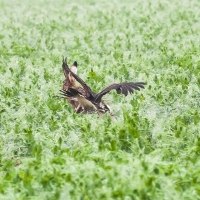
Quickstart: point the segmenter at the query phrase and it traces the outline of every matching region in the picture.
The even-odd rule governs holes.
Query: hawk
[[[117,94],[122,94],[126,96],[129,94],[127,93],[133,94],[135,90],[139,90],[145,87],[143,86],[147,83],[141,82],[130,82],[114,83],[108,86],[100,92],[98,93],[93,92],[89,86],[76,74],[77,72],[77,62],[75,61],[70,69],[69,68],[66,59],[63,59],[62,68],[66,78],[63,85],[63,89],[59,91],[62,93],[60,94],[66,97],[68,101],[72,104],[74,108],[76,113],[87,113],[96,112],[100,114],[104,114],[108,111],[112,115],[110,106],[101,98],[112,90],[116,90]],[[77,87],[75,83],[75,80],[80,83],[81,87]]]

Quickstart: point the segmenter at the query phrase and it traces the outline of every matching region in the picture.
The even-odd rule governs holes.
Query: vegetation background
[[[32,1],[24,0],[0,0],[0,9],[0,124],[0,200],[20,199],[49,199],[127,199],[141,200],[200,199],[200,93],[199,89],[200,85],[200,0],[153,0],[96,1],[92,0],[75,1],[55,0],[36,0]],[[131,81],[146,81],[146,89],[126,97],[117,95],[114,91],[105,97],[112,107],[115,114],[115,120],[111,120],[108,114],[100,118],[96,115],[76,115],[65,100],[52,97],[58,93],[64,79],[61,66],[63,56],[67,56],[69,64],[75,60],[79,63],[78,74],[97,92],[112,82]]]

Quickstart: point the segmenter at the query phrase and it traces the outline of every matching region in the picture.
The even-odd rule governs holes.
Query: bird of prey
[[[130,94],[134,93],[134,90],[139,90],[144,87],[145,83],[143,82],[130,82],[114,83],[110,85],[98,93],[93,92],[89,86],[76,74],[77,70],[77,67],[75,70],[74,65],[75,67],[77,66],[77,62],[75,61],[70,70],[68,66],[66,59],[63,59],[62,67],[65,75],[66,76],[70,77],[69,80],[73,80],[72,81],[74,85],[65,87],[64,86],[62,90],[60,90],[62,95],[66,97],[71,101],[72,99],[77,102],[76,103],[75,109],[76,113],[80,113],[80,112],[84,113],[97,112],[100,114],[105,114],[108,110],[112,115],[111,111],[110,106],[106,104],[106,102],[101,98],[112,90],[116,90],[117,94],[122,94],[126,96],[127,96],[129,92]],[[74,78],[77,82],[79,82],[82,87],[77,87],[74,82]]]

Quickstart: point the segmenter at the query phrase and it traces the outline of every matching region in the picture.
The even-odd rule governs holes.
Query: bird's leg
[[[80,113],[82,108],[80,104],[79,104],[77,108],[76,107],[75,111],[77,114]]]
[[[98,108],[96,111],[99,117],[100,116],[103,115],[99,112]]]

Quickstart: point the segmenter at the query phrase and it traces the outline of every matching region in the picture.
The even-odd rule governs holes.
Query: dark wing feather
[[[74,97],[79,94],[81,94],[79,91],[73,88],[69,88],[68,90],[60,90],[61,93],[59,94],[66,97],[66,96],[69,97]]]
[[[114,89],[116,90],[118,94],[122,94],[121,93],[125,95],[126,96],[127,96],[129,92],[130,94],[134,93],[134,90],[141,90],[139,89],[144,88],[145,83],[143,82],[122,82],[124,83],[114,84],[113,84],[107,87],[99,93],[97,94],[95,98],[95,102],[100,102],[102,97],[103,96],[109,92]]]
[[[71,74],[76,80],[77,81],[81,84],[85,91],[87,99],[88,98],[94,98],[95,93],[93,92],[92,91],[88,85],[77,75],[70,70],[66,62],[67,61],[63,59],[63,63],[62,66],[63,70],[69,73],[71,73]]]

